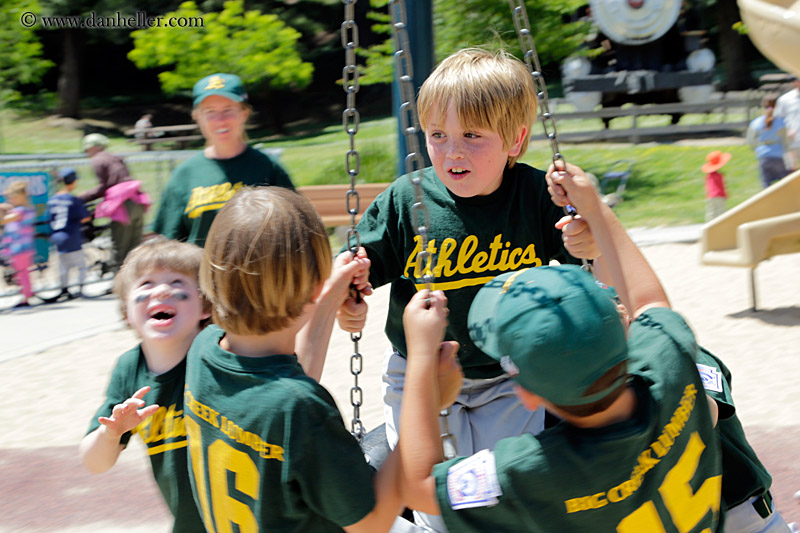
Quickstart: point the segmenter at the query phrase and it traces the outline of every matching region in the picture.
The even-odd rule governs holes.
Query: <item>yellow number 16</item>
[[[251,509],[245,504],[231,497],[228,485],[228,472],[233,472],[235,477],[235,489],[257,501],[260,476],[255,464],[247,454],[232,447],[220,439],[215,440],[208,448],[208,478],[210,489],[211,506],[209,508],[209,493],[206,482],[201,435],[201,429],[198,423],[188,417],[184,417],[196,487],[201,505],[204,523],[209,533],[232,533],[231,523],[238,524],[240,533],[258,532],[258,525]]]

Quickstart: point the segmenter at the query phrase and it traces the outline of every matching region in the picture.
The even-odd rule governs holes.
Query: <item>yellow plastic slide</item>
[[[760,262],[776,255],[800,252],[800,169],[767,188],[710,222],[703,228],[702,239],[702,263],[712,265],[746,267],[751,269],[751,298],[754,311],[756,307],[756,297],[754,270]]]

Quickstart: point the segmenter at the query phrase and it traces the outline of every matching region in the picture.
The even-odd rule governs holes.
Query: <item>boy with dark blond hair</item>
[[[445,291],[451,304],[446,338],[460,343],[458,358],[465,375],[462,390],[446,419],[449,432],[455,436],[456,452],[461,455],[492,447],[501,438],[542,430],[545,411],[528,412],[516,402],[510,380],[498,363],[470,340],[467,328],[467,310],[480,287],[497,275],[522,268],[545,266],[553,259],[574,264],[576,257],[596,258],[598,252],[583,220],[571,220],[549,199],[544,172],[518,161],[525,154],[537,110],[536,90],[526,65],[508,54],[471,48],[458,51],[441,62],[420,88],[417,105],[432,166],[419,171],[423,200],[430,214],[427,251],[433,256],[433,288]],[[371,261],[370,282],[377,287],[391,282],[391,294],[385,330],[392,347],[384,359],[383,378],[384,410],[389,446],[395,446],[404,382],[407,350],[402,315],[412,296],[422,288],[421,239],[416,234],[416,192],[408,175],[395,180],[366,210],[358,226],[362,245]],[[417,522],[438,531],[444,531],[442,523],[417,515]]]
[[[208,531],[229,531],[234,524],[242,531],[387,531],[402,508],[396,480],[397,457],[392,455],[374,475],[354,438],[348,433],[332,397],[313,377],[321,370],[337,309],[348,297],[350,285],[366,290],[369,262],[361,257],[354,260],[350,253],[340,254],[331,269],[331,251],[325,229],[309,200],[292,191],[278,187],[243,189],[234,195],[216,215],[206,239],[200,286],[211,302],[214,323],[198,336],[189,353],[184,403],[190,452],[190,473],[194,494]]]
[[[141,244],[128,255],[115,278],[114,291],[117,295],[123,319],[135,330],[141,341],[139,345],[122,355],[113,369],[105,400],[93,418],[87,434],[80,444],[80,457],[85,467],[92,473],[103,473],[113,466],[134,433],[139,434],[148,449],[153,475],[174,518],[173,531],[192,533],[204,528],[193,499],[189,482],[182,399],[186,366],[186,355],[195,337],[207,322],[210,315],[209,305],[199,292],[198,277],[203,252],[198,246],[158,237]],[[145,404],[145,395],[151,404]]]

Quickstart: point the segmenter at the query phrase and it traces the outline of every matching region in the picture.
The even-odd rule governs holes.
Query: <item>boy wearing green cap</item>
[[[588,223],[614,284],[633,318],[627,341],[621,317],[612,299],[613,293],[575,266],[532,268],[498,276],[479,291],[469,311],[468,325],[473,342],[497,361],[516,382],[515,391],[520,402],[529,410],[543,406],[563,420],[536,436],[527,434],[502,440],[494,448],[443,463],[436,421],[440,393],[437,383],[438,354],[446,323],[446,301],[442,293],[422,291],[410,303],[404,316],[409,348],[406,390],[403,400],[400,436],[404,491],[408,507],[442,516],[450,531],[534,531],[701,532],[721,529],[721,460],[714,422],[716,405],[707,399],[696,367],[697,345],[689,326],[670,307],[665,292],[646,260],[580,169],[570,165],[567,172],[549,172],[548,186],[556,204],[572,203]]]
[[[233,74],[217,73],[198,80],[193,89],[193,106],[192,117],[197,123],[206,141],[204,150],[175,168],[163,193],[153,227],[155,232],[170,238],[203,246],[212,222],[216,214],[239,189],[250,186],[280,186],[293,189],[293,185],[286,171],[268,156],[248,145],[245,125],[251,112],[247,94],[240,78]]]

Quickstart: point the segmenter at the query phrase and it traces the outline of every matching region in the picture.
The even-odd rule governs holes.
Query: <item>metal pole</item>
[[[432,0],[406,0],[407,31],[409,36],[409,51],[413,61],[413,67],[415,95],[418,91],[420,86],[433,69],[434,63],[432,5]],[[398,156],[397,167],[397,176],[402,175],[406,173],[403,153],[407,155],[408,151],[398,110],[402,102],[395,68],[392,86],[392,109],[397,121],[398,140],[397,151]],[[424,134],[420,130],[418,134],[420,150],[425,166],[430,166],[431,162],[426,150]]]

